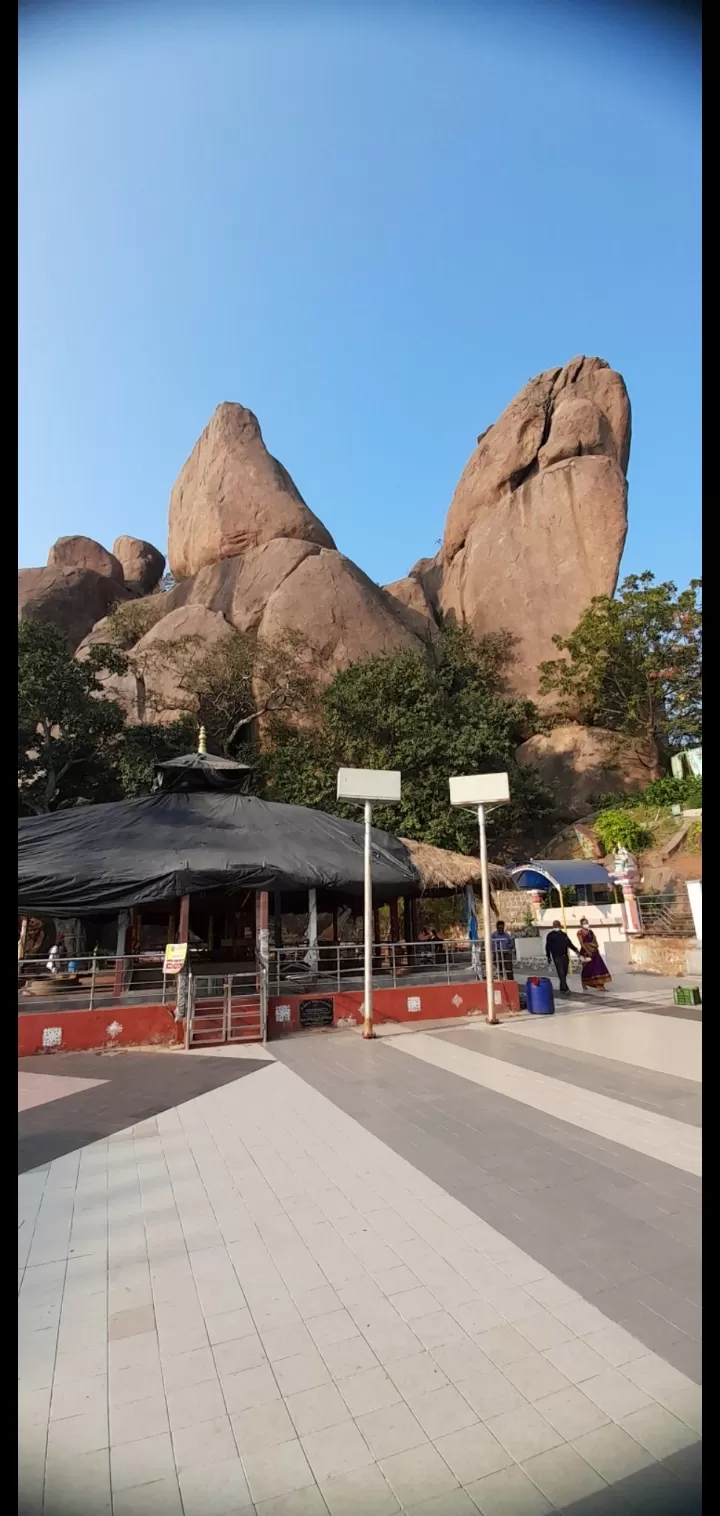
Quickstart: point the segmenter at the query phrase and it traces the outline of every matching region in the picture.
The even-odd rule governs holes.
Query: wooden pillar
[[[397,898],[390,901],[389,905],[390,923],[390,940],[393,942],[399,942],[400,938],[399,906]]]
[[[411,898],[410,903],[410,912],[411,940],[417,942],[418,925],[417,901]]]
[[[409,942],[413,940],[412,910],[412,902],[408,896],[403,899],[403,934],[405,942]]]
[[[185,895],[181,898],[178,929],[178,943],[189,943],[189,921],[190,899],[190,895]]]
[[[338,941],[338,910],[335,905],[332,912],[332,928],[333,942],[335,945]]]
[[[380,914],[378,909],[373,909],[373,934],[375,943],[379,943],[381,939]]]
[[[168,944],[174,944],[176,940],[175,937],[175,917],[172,913],[169,917],[167,941]]]

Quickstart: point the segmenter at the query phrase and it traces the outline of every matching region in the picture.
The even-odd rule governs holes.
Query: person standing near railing
[[[46,966],[47,969],[53,977],[57,976],[62,970],[62,961],[66,956],[66,950],[64,942],[61,937],[50,949]]]
[[[501,977],[505,979],[514,979],[514,973],[513,963],[514,957],[514,942],[512,936],[506,931],[504,921],[498,919],[495,930],[492,934],[492,947],[494,963],[493,967],[496,972],[501,972]]]

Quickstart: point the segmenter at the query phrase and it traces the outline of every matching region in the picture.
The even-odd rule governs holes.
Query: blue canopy
[[[511,870],[519,889],[546,890],[550,887],[562,889],[574,886],[596,886],[606,888],[612,888],[612,881],[606,869],[599,863],[582,859],[578,860],[556,860],[532,860],[527,864]]]

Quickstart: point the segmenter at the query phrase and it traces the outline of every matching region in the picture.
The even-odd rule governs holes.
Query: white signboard
[[[419,1012],[421,1009],[421,1002],[420,997],[411,997],[413,996],[407,998],[407,1008],[408,1012],[415,1013]]]

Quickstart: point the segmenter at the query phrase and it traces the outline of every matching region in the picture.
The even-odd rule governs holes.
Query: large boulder
[[[436,610],[470,626],[476,635],[501,630],[511,634],[515,661],[509,678],[517,691],[537,697],[540,662],[555,656],[553,634],[568,635],[594,595],[614,594],[627,528],[627,467],[630,443],[630,406],[623,379],[599,358],[577,358],[561,369],[553,369],[530,381],[496,422],[482,436],[461,477],[450,506],[441,551],[434,560],[422,560],[410,573],[421,581]]]
[[[188,659],[212,644],[231,635],[233,630],[221,614],[196,604],[177,608],[172,611],[143,636],[132,651],[128,672],[123,675],[109,675],[102,682],[106,693],[119,701],[131,723],[168,723],[192,712],[192,698],[183,685],[183,674]]]
[[[289,631],[301,635],[311,651],[313,670],[322,682],[330,681],[334,674],[355,661],[393,652],[403,647],[420,649],[422,643],[407,624],[397,603],[383,590],[371,581],[353,562],[336,551],[324,550],[306,558],[269,598],[259,629],[260,636],[271,640]]]
[[[21,569],[18,574],[18,619],[28,617],[56,627],[65,634],[73,650],[80,644],[96,623],[106,616],[117,601],[128,598],[128,592],[117,580],[89,569],[76,569],[48,568]]]
[[[297,539],[327,548],[335,547],[331,536],[303,500],[288,472],[266,449],[256,416],[239,404],[223,403],[218,407],[180,473],[170,496],[168,564],[178,582],[225,558],[238,556],[275,538]]]
[[[594,794],[614,793],[621,794],[641,791],[657,774],[657,755],[639,740],[628,739],[613,731],[569,723],[554,728],[547,734],[534,736],[520,746],[515,755],[519,764],[537,769],[556,797],[559,814],[570,820],[587,815],[589,797]]]
[[[164,572],[165,566],[165,556],[149,542],[130,536],[119,536],[113,544],[113,556],[121,565],[126,584],[142,594],[148,594],[157,586]]]
[[[161,598],[169,613],[180,606],[199,604],[221,614],[239,631],[257,631],[269,599],[305,559],[318,553],[320,549],[313,543],[278,537],[237,557],[201,568],[197,574],[183,581]]]
[[[395,603],[394,608],[412,632],[427,641],[432,639],[437,633],[437,624],[434,617],[432,605],[425,586],[420,578],[408,576],[384,586],[385,593],[390,596]]]
[[[110,579],[121,585],[125,582],[122,563],[98,542],[82,535],[72,535],[59,538],[50,550],[47,563],[48,568],[59,569],[87,569]]]

